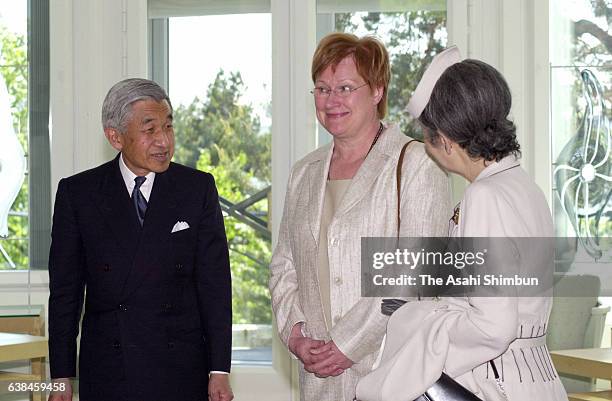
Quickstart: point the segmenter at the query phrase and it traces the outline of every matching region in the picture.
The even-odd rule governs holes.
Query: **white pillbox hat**
[[[431,94],[436,83],[446,69],[452,65],[461,61],[461,56],[459,50],[456,46],[452,46],[438,54],[433,58],[431,63],[424,73],[411,98],[405,110],[414,118],[418,118],[421,114],[429,101]]]

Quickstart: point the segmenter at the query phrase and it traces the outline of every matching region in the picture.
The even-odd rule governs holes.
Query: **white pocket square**
[[[190,228],[189,224],[186,222],[182,221],[178,221],[173,227],[171,233],[173,233],[184,230]]]

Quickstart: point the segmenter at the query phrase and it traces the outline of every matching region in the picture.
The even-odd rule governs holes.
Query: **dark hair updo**
[[[439,140],[439,131],[466,150],[470,158],[499,161],[509,154],[520,155],[520,146],[516,137],[516,126],[507,118],[511,108],[511,94],[505,79],[495,68],[479,60],[467,59],[449,67],[436,82],[429,101],[418,120],[426,127],[426,138],[434,144]]]

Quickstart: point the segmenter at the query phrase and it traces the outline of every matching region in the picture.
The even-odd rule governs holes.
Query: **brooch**
[[[460,207],[459,205],[454,209],[454,213],[451,219],[454,223],[456,225],[460,224],[459,223],[460,213]]]

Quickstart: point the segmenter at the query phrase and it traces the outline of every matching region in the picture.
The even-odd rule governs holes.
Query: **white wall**
[[[550,203],[551,183],[550,176],[549,115],[548,98],[549,94],[548,43],[548,2],[527,0],[469,0],[468,22],[469,40],[464,53],[467,57],[480,59],[496,67],[505,77],[510,87],[513,97],[512,116],[517,127],[517,134],[522,150],[522,165],[542,189]]]
[[[51,131],[51,168],[52,190],[54,195],[59,179],[95,166],[111,158],[115,152],[106,142],[101,128],[100,113],[103,97],[114,82],[129,77],[147,77],[147,0],[54,0],[50,5],[50,82],[52,126]]]

